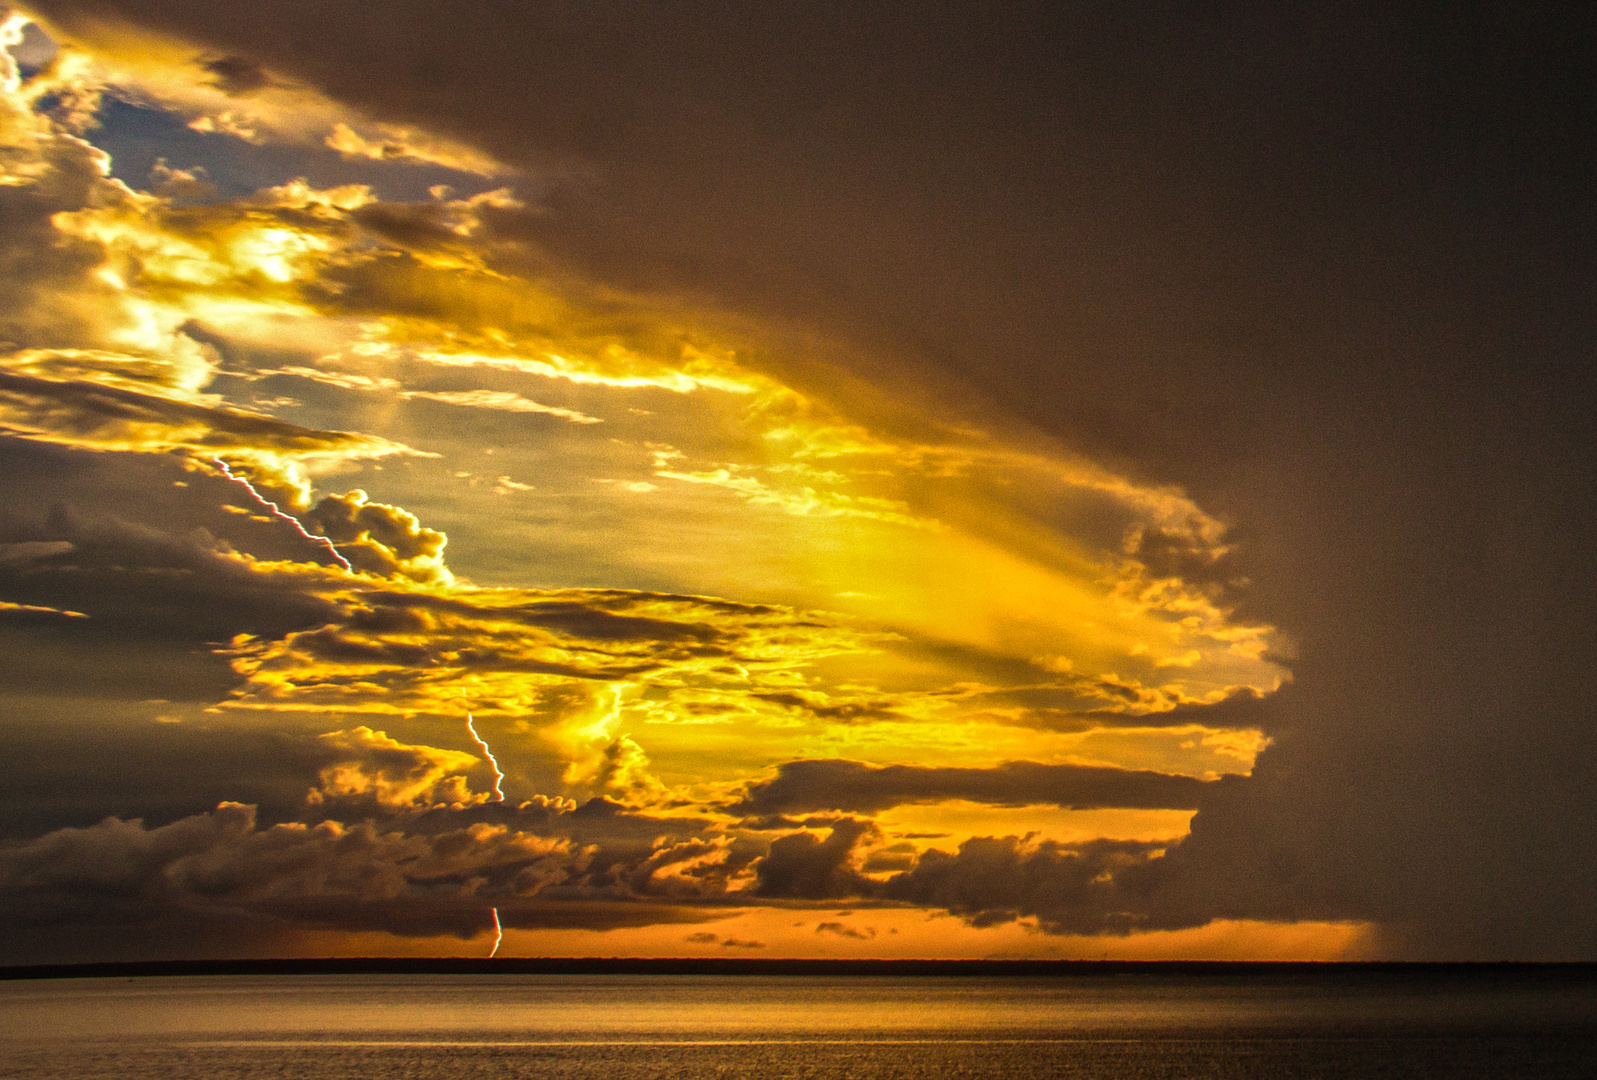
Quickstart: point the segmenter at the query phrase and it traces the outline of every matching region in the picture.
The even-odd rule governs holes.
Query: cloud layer
[[[1489,6],[1463,25],[1422,14],[1147,19],[1119,9],[950,7],[931,20],[806,8],[719,12],[623,3],[457,13],[406,0],[369,10],[109,0],[37,0],[49,38],[9,17],[0,65],[0,402],[0,722],[15,741],[62,722],[109,761],[161,746],[175,792],[101,783],[104,762],[49,763],[59,790],[1,800],[5,902],[21,927],[202,922],[242,952],[294,926],[469,935],[496,904],[514,925],[637,927],[729,910],[843,903],[955,913],[970,941],[1018,922],[1056,940],[1239,920],[1376,920],[1389,955],[1594,956],[1590,754],[1590,469],[1589,138],[1584,29]],[[468,708],[504,765],[507,805],[486,802],[489,772],[462,723]],[[263,754],[262,789],[196,752],[202,745]]]

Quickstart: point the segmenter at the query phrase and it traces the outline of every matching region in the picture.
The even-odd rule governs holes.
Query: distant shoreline
[[[1548,980],[1597,983],[1597,963],[1469,962],[1415,962],[1034,960],[912,960],[716,958],[586,958],[356,957],[117,962],[0,966],[0,980],[190,976],[405,975],[581,975],[917,977],[1008,977],[1045,978],[1141,975],[1207,977],[1399,977]]]

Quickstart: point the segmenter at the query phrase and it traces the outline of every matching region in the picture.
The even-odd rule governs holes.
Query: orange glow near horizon
[[[745,909],[707,922],[605,931],[506,928],[498,958],[565,958],[960,959],[1300,961],[1339,961],[1369,959],[1375,928],[1367,923],[1313,922],[1281,923],[1247,920],[1217,920],[1203,927],[1117,936],[1051,936],[1019,923],[976,930],[949,916],[899,909],[765,909]],[[491,929],[468,941],[453,937],[410,938],[378,933],[298,932],[282,941],[288,955],[335,956],[487,957],[494,939]]]

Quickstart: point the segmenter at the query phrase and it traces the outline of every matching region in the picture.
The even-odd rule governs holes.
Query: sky
[[[1579,8],[1300,5],[524,3],[32,0],[0,21],[0,742],[13,764],[0,794],[0,963],[253,956],[408,955],[1597,959],[1593,386],[1597,26]]]

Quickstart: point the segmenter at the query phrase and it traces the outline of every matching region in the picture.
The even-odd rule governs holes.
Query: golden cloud
[[[385,808],[411,808],[436,804],[465,805],[486,801],[486,795],[471,793],[463,776],[454,775],[478,763],[478,758],[468,753],[400,742],[364,726],[323,734],[321,741],[340,755],[338,760],[320,769],[319,786],[310,792],[310,802],[320,803],[335,799],[368,796]]]
[[[466,690],[481,713],[536,714],[549,688],[573,683],[646,683],[664,686],[745,686],[763,676],[775,677],[826,657],[870,648],[873,636],[838,620],[776,606],[621,590],[514,590],[458,586],[425,590],[340,590],[344,620],[273,641],[242,640],[229,650],[237,670],[248,679],[230,705],[257,708],[333,708],[353,712],[453,711]]]
[[[1036,917],[1048,929],[1123,931],[1164,846],[974,839],[956,854],[894,851],[872,822],[841,817],[767,841],[733,827],[728,807],[770,816],[1017,797],[1055,805],[1189,807],[1214,785],[1198,775],[1246,768],[1269,741],[1256,705],[1287,679],[1271,655],[1274,628],[1238,617],[1225,525],[1177,489],[1135,482],[1062,452],[1029,450],[859,383],[841,362],[808,356],[801,339],[677,299],[626,295],[543,265],[525,242],[523,203],[510,189],[397,203],[358,183],[328,188],[274,176],[250,197],[185,206],[201,175],[168,167],[148,193],[109,177],[109,160],[86,140],[101,93],[114,88],[204,129],[259,143],[323,146],[368,162],[431,162],[496,177],[506,170],[475,150],[361,116],[242,57],[211,55],[103,23],[61,24],[73,38],[47,71],[24,84],[9,57],[0,61],[0,204],[16,228],[0,238],[0,434],[98,454],[164,454],[283,493],[302,531],[352,569],[262,558],[206,533],[177,573],[222,575],[305,601],[303,618],[237,637],[222,652],[240,681],[226,709],[379,718],[415,743],[354,723],[322,736],[317,812],[362,806],[373,820],[257,827],[249,808],[233,804],[156,829],[125,821],[56,833],[0,855],[0,890],[41,905],[74,887],[65,866],[156,906],[219,904],[327,925],[478,929],[488,905],[557,902],[672,903],[863,898],[942,907],[977,922]],[[566,793],[605,796],[582,806],[490,806],[465,781],[476,755],[435,745],[432,727],[471,708]],[[446,535],[400,505],[435,506],[439,480],[370,471],[352,491],[314,495],[310,481],[357,463],[440,455],[454,479],[499,476],[475,495],[539,492],[445,515],[462,577],[445,565]],[[547,558],[531,580],[630,587],[486,587],[464,574],[518,559],[548,537],[589,560],[581,574]],[[232,395],[272,379],[273,408],[317,407],[340,429],[301,425],[242,406]],[[74,542],[32,525],[0,561],[65,553]],[[2,601],[7,617],[63,620],[74,607]],[[242,493],[238,529],[286,525]],[[985,882],[996,871],[1035,876],[1058,896]],[[551,522],[513,516],[550,493]],[[503,449],[524,455],[505,466],[465,455]],[[448,425],[414,422],[437,405],[452,406]],[[148,854],[137,874],[113,863],[130,851]],[[471,443],[488,424],[505,434],[494,447]],[[659,819],[625,814],[617,803],[656,807]]]

